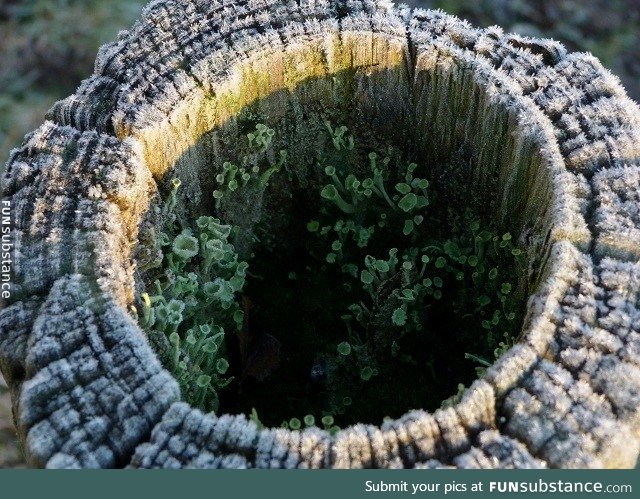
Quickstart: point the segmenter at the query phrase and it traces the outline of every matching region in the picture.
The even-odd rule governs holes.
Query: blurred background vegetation
[[[139,15],[146,0],[0,0],[0,163],[4,163],[10,149],[19,145],[24,135],[39,125],[44,120],[44,114],[54,102],[74,92],[81,80],[91,74],[96,53],[99,46],[114,39],[119,30],[129,27]]]
[[[127,28],[138,16],[147,0],[0,0],[0,171],[11,148],[20,145],[24,134],[34,129],[43,121],[45,112],[56,101],[72,93],[82,79],[91,74],[97,49],[101,44],[113,40],[119,30]],[[514,31],[524,35],[554,38],[563,42],[569,50],[591,52],[621,78],[631,97],[640,100],[640,0],[406,0],[411,7],[439,8],[466,19],[478,26],[500,25],[507,31]],[[21,460],[13,436],[7,390],[0,377],[0,467],[20,465]]]

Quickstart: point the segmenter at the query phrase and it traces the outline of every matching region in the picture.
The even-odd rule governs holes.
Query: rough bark
[[[155,0],[146,8],[139,23],[99,51],[94,73],[71,97],[54,105],[45,123],[11,154],[3,181],[3,196],[12,202],[15,251],[13,295],[0,314],[0,366],[12,391],[16,421],[30,464],[45,467],[472,467],[634,467],[640,448],[640,111],[597,60],[586,54],[568,54],[559,43],[504,34],[497,28],[477,29],[440,12],[396,8],[385,0],[213,0]],[[127,311],[135,295],[133,251],[139,225],[162,176],[174,168],[184,173],[195,200],[200,196],[199,169],[213,154],[199,139],[210,130],[227,124],[247,103],[272,99],[270,110],[299,106],[310,96],[295,89],[304,87],[330,99],[324,78],[348,73],[354,106],[386,123],[411,129],[437,156],[463,143],[471,146],[477,163],[499,177],[502,190],[501,213],[516,229],[533,233],[531,251],[544,269],[528,307],[524,338],[473,384],[457,406],[434,412],[414,411],[381,426],[355,425],[332,437],[320,430],[259,429],[244,416],[206,416],[181,402],[176,381],[162,368],[142,332]]]

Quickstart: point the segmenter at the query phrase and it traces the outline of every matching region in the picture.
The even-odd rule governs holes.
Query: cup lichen
[[[216,175],[211,215],[197,217],[195,225],[174,212],[180,181],[174,178],[167,199],[160,204],[165,227],[156,240],[161,252],[152,269],[147,268],[145,281],[153,284],[154,294],[143,294],[141,323],[170,371],[179,380],[185,400],[205,410],[241,410],[250,404],[252,417],[261,424],[258,412],[270,423],[297,429],[315,424],[315,416],[336,418],[343,424],[400,414],[414,407],[437,407],[459,385],[442,384],[442,345],[452,343],[444,360],[449,373],[464,386],[515,342],[522,319],[522,297],[527,293],[513,277],[522,271],[522,253],[509,232],[502,233],[477,201],[463,208],[450,204],[428,166],[406,161],[406,154],[392,145],[369,150],[345,127],[325,122],[325,139],[315,158],[316,168],[325,174],[310,188],[296,185],[289,161],[297,159],[283,149],[274,154],[276,131],[260,122],[241,138],[236,160],[222,162],[222,171]],[[307,208],[299,215],[286,204],[264,205],[264,198],[272,180],[276,180],[281,196],[294,200],[304,195]],[[288,397],[278,410],[265,402],[265,394],[285,392],[302,375],[312,394]],[[384,403],[401,383],[398,376],[413,378],[421,388],[405,393],[398,404]],[[273,236],[274,220],[296,226],[297,243]],[[325,309],[330,333],[307,320],[319,308]],[[466,189],[460,165],[457,176],[448,179],[447,188]],[[293,261],[273,256],[294,244]],[[340,299],[326,301],[328,289],[340,289]],[[287,331],[281,325],[293,316]],[[333,419],[328,429],[338,429]],[[327,277],[320,283],[318,272]]]

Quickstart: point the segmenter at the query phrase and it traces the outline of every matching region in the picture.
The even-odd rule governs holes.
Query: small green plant
[[[300,430],[317,426],[316,423],[316,419],[312,414],[308,414],[301,420],[295,417],[294,417],[287,421],[283,421],[279,427],[292,430]],[[340,429],[340,427],[334,424],[334,417],[331,415],[325,415],[320,419],[321,427],[332,435],[335,435]]]
[[[180,181],[175,179],[169,196],[164,205],[165,230],[157,236],[156,243],[159,253],[155,261],[156,271],[153,291],[142,294],[142,313],[139,320],[167,366],[179,382],[184,399],[207,411],[217,411],[219,403],[218,392],[230,384],[233,378],[227,375],[229,368],[225,345],[225,333],[236,331],[243,323],[244,313],[235,298],[244,286],[248,263],[239,260],[234,248],[229,242],[231,227],[212,217],[205,216],[197,218],[195,230],[183,228],[174,212]]]
[[[268,187],[273,176],[282,170],[287,160],[287,152],[283,150],[279,151],[275,160],[269,160],[269,154],[275,131],[262,123],[258,123],[253,131],[246,134],[245,139],[241,145],[241,152],[237,161],[225,161],[222,165],[222,170],[216,177],[217,188],[212,192],[215,201],[216,215],[234,228],[233,239],[239,254],[246,258],[250,255],[251,249],[259,240],[256,226],[264,215],[263,204],[264,192]]]
[[[141,295],[141,312],[139,320],[165,364],[179,382],[184,399],[206,411],[217,411],[219,407],[219,392],[230,385],[234,379],[229,374],[230,366],[227,349],[228,335],[237,333],[244,325],[244,312],[238,299],[245,285],[248,263],[240,259],[235,247],[230,241],[232,237],[245,244],[240,233],[243,224],[229,225],[212,216],[200,216],[193,228],[178,217],[175,211],[181,182],[174,178],[167,198],[160,204],[158,218],[163,221],[163,230],[157,234],[152,233],[140,251],[139,263],[153,289]],[[270,146],[274,131],[262,124],[257,124],[255,131],[247,135],[248,152],[239,166],[225,161],[222,172],[215,178],[220,187],[213,192],[218,212],[228,215],[240,198],[233,195],[242,193],[242,201],[253,206],[259,203],[272,175],[281,169],[286,159],[286,152],[281,152],[277,163],[264,168],[258,164],[263,154]]]
[[[296,430],[302,430],[306,428],[317,427],[315,415],[307,414],[301,419],[293,417],[288,420],[281,423],[280,427],[285,429]],[[334,424],[334,418],[330,415],[325,415],[320,419],[320,423],[323,428],[334,436],[341,428]],[[252,408],[249,419],[254,422],[259,429],[264,429],[265,427],[261,421],[255,408]]]
[[[511,347],[518,333],[522,292],[517,280],[524,257],[509,232],[502,232],[470,202],[466,210],[448,205],[428,168],[406,160],[393,148],[366,150],[344,126],[327,125],[327,147],[318,150],[317,161],[322,180],[310,197],[307,186],[298,186],[279,180],[277,194],[264,196],[275,176],[289,161],[285,150],[274,154],[275,130],[258,123],[239,141],[237,159],[222,163],[213,194],[216,216],[200,217],[192,228],[175,214],[180,182],[176,180],[160,210],[165,229],[151,237],[139,262],[154,290],[143,295],[140,321],[166,364],[179,381],[186,400],[206,410],[219,410],[220,391],[225,390],[225,410],[246,411],[259,428],[265,427],[257,413],[270,414],[267,423],[294,430],[319,425],[334,435],[340,426],[390,414],[398,415],[410,408],[438,406],[448,393],[429,389],[441,385],[443,372],[482,374],[495,358]],[[463,182],[453,176],[445,188],[461,191]],[[452,404],[461,398],[465,384],[459,383],[456,395],[441,403]],[[273,348],[281,344],[285,347],[284,366]],[[402,403],[389,406],[390,396]]]
[[[382,373],[387,380],[390,374],[388,366],[398,362],[422,371],[432,384],[438,381],[434,368],[435,352],[417,359],[413,353],[437,320],[436,303],[446,301],[451,309],[459,334],[470,338],[469,346],[480,346],[480,351],[459,354],[461,358],[476,362],[479,375],[498,356],[511,346],[518,329],[516,308],[518,303],[510,270],[521,264],[522,251],[514,245],[509,232],[499,236],[493,227],[484,228],[472,211],[442,215],[442,210],[431,210],[430,181],[420,175],[418,165],[394,160],[392,151],[384,156],[371,151],[367,156],[369,165],[368,172],[358,174],[346,155],[342,164],[324,166],[328,182],[320,188],[320,197],[324,202],[318,217],[306,223],[307,230],[318,237],[320,244],[314,248],[319,260],[339,267],[344,276],[343,285],[359,298],[346,307],[342,315],[347,333],[345,340],[337,345],[329,386],[332,402],[331,411],[341,414],[345,409],[340,402],[359,385],[369,383]],[[336,151],[353,151],[355,139],[346,135],[346,127],[333,128],[327,125]],[[455,227],[447,239],[438,237],[438,227],[447,223]]]
[[[258,429],[261,430],[265,428],[264,424],[261,421],[258,416],[257,411],[254,406],[254,409],[253,407],[249,416],[249,420],[255,423]]]

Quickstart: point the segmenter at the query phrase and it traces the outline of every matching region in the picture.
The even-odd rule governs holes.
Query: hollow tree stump
[[[482,467],[633,467],[640,447],[640,111],[613,77],[589,54],[568,54],[559,43],[505,34],[498,28],[478,29],[440,12],[397,8],[385,0],[217,0],[151,1],[136,26],[99,51],[94,75],[83,82],[75,94],[53,106],[45,123],[12,152],[3,181],[4,199],[11,201],[15,249],[13,293],[0,315],[0,366],[11,388],[18,431],[30,464],[41,467]],[[203,196],[203,171],[217,163],[215,146],[203,139],[211,130],[228,125],[243,107],[261,101],[275,119],[288,119],[308,106],[331,103],[356,110],[364,126],[409,133],[421,147],[431,147],[437,156],[466,143],[478,164],[499,179],[502,195],[499,211],[522,238],[526,234],[542,271],[536,292],[529,300],[523,339],[468,389],[459,404],[432,414],[417,410],[381,426],[355,425],[332,437],[322,430],[259,429],[244,416],[207,416],[181,402],[177,383],[161,366],[129,310],[136,295],[136,263],[133,257],[139,226],[164,175],[174,169],[186,177],[187,192],[194,203]],[[350,84],[338,93],[335,85],[346,80]]]

